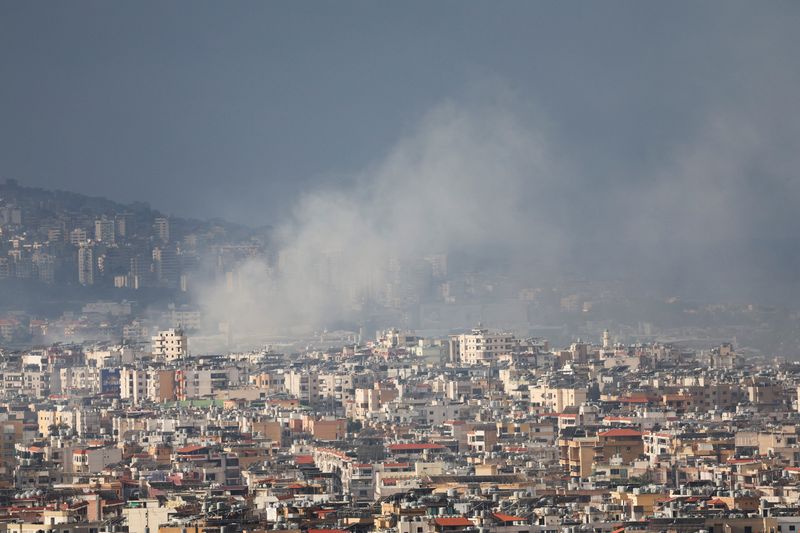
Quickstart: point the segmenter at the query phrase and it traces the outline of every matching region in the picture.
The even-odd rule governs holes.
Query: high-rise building
[[[94,256],[92,246],[90,242],[84,242],[80,244],[78,251],[78,280],[80,284],[86,286],[94,284]]]
[[[178,258],[175,250],[170,247],[157,247],[153,249],[152,256],[156,278],[158,285],[163,287],[176,288],[179,282],[179,267]]]
[[[139,289],[149,284],[149,262],[141,255],[135,255],[130,258],[128,276],[127,286],[134,289]]]
[[[46,253],[41,250],[37,250],[32,256],[32,260],[39,280],[45,283],[52,284],[55,280],[55,259],[53,255]]]
[[[156,217],[153,224],[154,232],[157,238],[163,242],[168,242],[170,238],[170,234],[169,219],[166,217]]]
[[[95,220],[95,240],[107,244],[113,244],[115,241],[115,223],[113,219],[109,219],[104,216],[102,218]]]
[[[23,420],[9,419],[8,415],[4,415],[4,419],[0,420],[0,452],[0,486],[6,488],[14,486],[14,468],[16,463],[15,452],[15,448],[16,444],[22,442],[23,432]]]
[[[117,236],[122,238],[127,237],[131,233],[133,228],[131,227],[132,219],[132,215],[129,213],[123,213],[115,215],[115,228]]]
[[[13,225],[17,226],[22,225],[22,209],[13,205],[7,205],[0,207],[0,225]]]
[[[87,235],[86,231],[82,228],[75,228],[70,232],[69,237],[70,243],[74,246],[78,246],[82,243],[87,242]]]

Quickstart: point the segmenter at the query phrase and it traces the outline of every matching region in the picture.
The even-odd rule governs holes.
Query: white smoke
[[[562,239],[548,217],[559,201],[552,195],[559,185],[559,172],[552,159],[543,133],[525,126],[506,105],[493,103],[467,107],[451,102],[434,109],[377,164],[352,179],[349,185],[332,190],[310,190],[298,203],[291,218],[276,231],[277,259],[271,264],[263,260],[248,260],[233,274],[233,282],[213,285],[201,295],[204,308],[218,319],[232,322],[237,330],[273,332],[290,326],[308,328],[355,316],[364,303],[384,296],[398,265],[421,265],[426,255],[462,252],[498,265],[512,258],[534,255],[544,258],[555,255]]]
[[[680,146],[668,146],[656,164],[639,175],[606,176],[593,183],[587,161],[567,162],[543,122],[517,111],[523,107],[506,101],[475,104],[448,102],[433,110],[379,162],[341,186],[309,191],[298,201],[291,218],[276,231],[274,258],[245,261],[225,283],[212,283],[199,297],[207,315],[250,335],[290,334],[332,324],[355,321],[381,307],[413,308],[415,294],[431,294],[429,255],[446,255],[449,262],[479,260],[484,271],[504,271],[522,287],[540,287],[543,279],[558,272],[576,272],[585,279],[644,280],[657,289],[695,291],[713,287],[724,297],[765,290],[754,282],[790,264],[780,257],[765,262],[763,251],[773,255],[778,247],[768,239],[785,238],[791,233],[779,227],[792,220],[797,205],[796,152],[776,147],[776,141],[797,140],[795,127],[775,135],[772,121],[755,111],[716,112]]]

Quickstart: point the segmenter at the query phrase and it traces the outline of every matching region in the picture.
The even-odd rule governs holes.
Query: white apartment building
[[[135,404],[142,402],[147,397],[147,371],[143,369],[126,368],[124,367],[120,369],[120,399],[127,400]]]
[[[103,217],[94,221],[95,229],[95,241],[102,242],[108,244],[113,244],[115,241],[115,223],[113,219],[110,219]]]
[[[563,412],[566,407],[577,407],[587,401],[587,389],[584,387],[576,387],[564,385],[553,385],[545,383],[541,384],[529,385],[528,389],[530,402],[538,405],[545,406],[550,412],[559,413]]]
[[[487,364],[495,360],[499,355],[513,352],[520,343],[511,333],[490,333],[488,329],[483,329],[479,326],[467,334],[455,335],[450,336],[450,357],[452,361],[468,365]]]
[[[188,355],[188,339],[183,330],[174,328],[159,332],[151,338],[152,346],[152,354],[158,359],[169,361],[180,359]]]
[[[178,400],[198,399],[210,397],[222,390],[226,389],[232,385],[238,385],[240,381],[239,371],[235,366],[222,368],[204,369],[180,369],[175,371],[175,394]]]
[[[83,243],[87,241],[87,233],[84,229],[80,228],[75,228],[70,232],[69,237],[70,243],[74,246],[78,246]]]

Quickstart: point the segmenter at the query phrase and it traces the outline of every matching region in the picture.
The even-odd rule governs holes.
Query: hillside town
[[[800,533],[800,112],[800,1],[650,1],[578,2],[454,0],[290,0],[0,0],[0,533]]]
[[[122,204],[103,198],[26,186],[13,179],[0,180],[0,344],[15,348],[59,342],[82,342],[88,339],[146,345],[156,330],[179,327],[194,337],[194,346],[210,352],[244,350],[287,337],[318,337],[313,330],[347,331],[355,340],[360,330],[374,331],[390,325],[440,336],[478,322],[499,324],[522,335],[544,337],[560,345],[577,338],[599,337],[605,329],[613,329],[625,342],[648,343],[665,340],[699,347],[733,341],[743,354],[773,353],[791,357],[800,350],[800,310],[788,291],[780,304],[770,304],[756,298],[743,301],[654,292],[651,287],[617,279],[564,278],[547,281],[536,275],[510,277],[506,271],[468,263],[461,255],[442,251],[401,257],[387,254],[373,263],[370,277],[377,280],[356,288],[342,279],[350,258],[344,253],[323,251],[302,261],[312,265],[303,282],[328,295],[337,305],[337,313],[323,313],[325,323],[309,325],[301,321],[275,325],[276,319],[253,322],[250,306],[226,308],[225,303],[259,291],[266,300],[275,286],[285,288],[297,262],[288,251],[276,247],[268,227],[250,228],[216,219],[207,221],[169,216],[140,203]],[[210,286],[218,291],[219,298],[204,298]],[[255,262],[259,269],[247,268]]]
[[[147,345],[61,344],[2,352],[0,412],[0,530],[24,533],[227,533],[264,531],[424,533],[470,531],[489,533],[559,532],[688,531],[751,533],[796,531],[800,523],[799,363],[740,356],[730,342],[699,352],[663,343],[622,345],[607,331],[595,341],[578,340],[561,349],[540,338],[524,338],[480,326],[457,334],[432,339],[396,329],[379,331],[375,337],[328,348],[282,353],[273,349],[217,355],[194,354],[190,337],[181,329],[162,330]]]

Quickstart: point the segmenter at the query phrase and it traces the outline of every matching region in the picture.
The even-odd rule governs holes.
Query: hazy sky
[[[800,4],[796,2],[395,2],[106,2],[39,2],[6,0],[0,4],[0,177],[14,177],[22,183],[102,195],[121,201],[144,200],[169,213],[202,217],[219,216],[253,224],[278,223],[304,191],[334,186],[380,161],[430,112],[445,103],[507,94],[521,115],[531,113],[546,131],[556,157],[570,164],[579,194],[618,197],[658,177],[661,168],[720,117],[736,114],[729,128],[760,121],[756,128],[785,132],[775,149],[790,154],[796,150],[800,60]],[[766,192],[787,203],[780,189]],[[583,210],[604,209],[582,201]],[[794,210],[794,198],[780,209]]]

